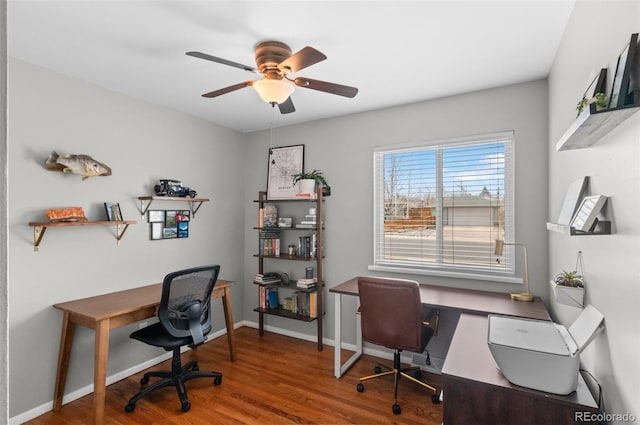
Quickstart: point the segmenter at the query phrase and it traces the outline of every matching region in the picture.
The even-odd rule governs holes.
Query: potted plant
[[[292,175],[294,185],[298,185],[300,194],[315,194],[316,184],[320,187],[326,187],[328,186],[322,172],[314,169],[312,172],[304,172]]]
[[[551,282],[557,301],[563,304],[576,307],[583,307],[584,297],[584,281],[582,276],[576,271],[561,271]]]

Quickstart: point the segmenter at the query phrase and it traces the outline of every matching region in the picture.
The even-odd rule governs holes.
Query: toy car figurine
[[[161,179],[159,183],[154,186],[154,190],[157,196],[180,197],[189,197],[194,198],[197,196],[197,192],[189,187],[183,186],[181,182],[177,180],[167,179]]]

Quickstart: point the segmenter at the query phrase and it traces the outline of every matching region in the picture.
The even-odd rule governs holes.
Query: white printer
[[[587,305],[568,330],[564,326],[548,321],[497,315],[489,315],[488,338],[489,348],[501,372],[513,384],[541,391],[562,395],[566,395],[576,390],[577,386],[579,366],[579,354],[604,327],[604,316],[591,305]]]

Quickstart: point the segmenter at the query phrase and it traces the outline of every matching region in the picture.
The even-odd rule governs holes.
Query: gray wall
[[[6,96],[6,70],[7,66],[6,45],[6,1],[0,1],[0,174],[2,182],[0,188],[0,286],[0,341],[0,380],[2,384],[0,388],[0,422],[8,423],[8,359],[7,355],[8,343],[8,295],[7,272],[7,211],[6,207],[7,203],[7,151],[6,128],[7,119]]]
[[[549,78],[550,119],[549,146],[549,204],[548,217],[552,220],[557,217],[569,182],[584,176],[590,176],[591,193],[610,196],[603,214],[612,221],[614,234],[606,236],[569,237],[554,233],[549,233],[549,274],[552,276],[564,269],[573,269],[578,251],[583,251],[586,281],[586,299],[605,315],[606,331],[595,339],[582,355],[582,364],[602,383],[608,412],[622,414],[629,412],[640,419],[640,363],[637,358],[640,348],[640,278],[640,222],[637,217],[640,206],[640,115],[637,113],[590,148],[580,150],[555,152],[555,143],[575,119],[575,105],[581,97],[590,76],[601,68],[608,67],[610,87],[620,51],[628,43],[631,33],[640,32],[640,1],[593,1],[577,0]],[[581,310],[552,302],[550,306],[554,317],[563,323],[570,324]]]
[[[544,80],[377,111],[276,129],[274,147],[305,143],[305,170],[321,169],[332,189],[332,194],[325,202],[325,256],[324,276],[328,289],[354,276],[365,274],[385,275],[379,272],[371,273],[367,268],[372,263],[373,201],[373,147],[474,135],[509,130],[515,130],[516,240],[528,245],[531,292],[546,299],[548,292],[547,235],[544,231],[547,207],[547,85]],[[250,170],[245,183],[245,229],[251,229],[256,219],[255,205],[250,201],[257,197],[257,192],[266,188],[267,154],[270,143],[269,131],[250,134],[245,169]],[[396,277],[409,277],[428,284],[472,288],[503,292],[520,290],[521,286],[488,282],[424,276],[396,275]],[[256,232],[249,230],[245,237],[245,281],[250,282],[257,269],[257,260],[252,257],[256,244]],[[267,316],[266,324],[314,334],[313,326]],[[333,296],[326,296],[325,337],[333,340]],[[245,316],[247,320],[258,321],[253,309],[257,304],[257,291],[247,291],[245,298]],[[343,310],[345,321],[352,320],[356,301],[351,300]],[[355,343],[355,335],[352,329],[344,329],[344,342]],[[521,258],[517,267],[522,268]]]
[[[51,306],[59,302],[160,282],[166,273],[181,268],[212,263],[222,264],[221,278],[239,282],[232,289],[234,308],[241,313],[243,285],[242,235],[245,224],[239,212],[245,208],[241,194],[244,188],[242,173],[238,173],[245,146],[244,137],[235,132],[192,117],[149,104],[10,58],[8,70],[9,91],[8,156],[10,166],[8,210],[9,229],[10,369],[10,417],[52,401],[62,314]],[[185,239],[151,241],[149,225],[140,215],[137,197],[153,194],[153,183],[160,178],[177,178],[212,200],[203,205],[190,223],[190,236]],[[26,224],[30,221],[45,221],[44,211],[52,207],[82,206],[90,220],[104,220],[104,201],[119,202],[125,219],[139,221],[128,229],[120,245],[116,245],[113,227],[48,228],[38,252],[34,252],[32,228]],[[110,332],[108,376],[165,353],[162,349],[149,348],[128,338],[131,326]],[[51,150],[89,155],[113,168],[113,176],[82,180],[80,176],[46,171],[43,165]],[[93,332],[80,328],[76,332],[67,387],[68,393],[93,383]],[[153,204],[154,209],[187,209],[187,203],[163,201]],[[215,331],[225,328],[219,299],[215,304]]]

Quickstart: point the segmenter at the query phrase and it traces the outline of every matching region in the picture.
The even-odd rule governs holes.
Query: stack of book
[[[259,303],[261,308],[269,309],[278,308],[278,292],[277,288],[273,287],[265,287],[260,289],[260,298]]]
[[[282,282],[282,279],[280,275],[274,272],[268,272],[270,273],[260,274],[259,272],[255,277],[253,282],[262,285],[266,285],[280,283]]]
[[[316,228],[317,224],[317,217],[315,213],[313,214],[306,214],[304,218],[300,221],[301,222],[296,224],[296,228]]]
[[[259,231],[259,255],[270,256],[280,256],[280,248],[279,229],[264,229],[264,228]]]
[[[317,278],[299,278],[297,282],[297,287],[304,289],[309,289],[313,288],[317,286]]]
[[[296,292],[290,297],[285,297],[282,307],[296,314],[313,318],[317,318],[317,292]]]

